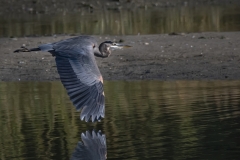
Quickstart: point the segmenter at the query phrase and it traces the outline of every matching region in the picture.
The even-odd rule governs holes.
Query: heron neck
[[[103,49],[99,47],[99,52],[100,50],[101,56],[102,58],[106,58],[109,57],[109,56],[111,53],[110,49],[108,48]]]
[[[105,58],[110,57],[108,56],[112,53],[108,50],[107,52],[100,52],[102,53],[102,57]]]

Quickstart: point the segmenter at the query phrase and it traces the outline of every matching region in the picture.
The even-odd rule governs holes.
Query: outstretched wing
[[[81,138],[83,142],[79,142],[72,155],[71,160],[106,160],[107,158],[107,152],[106,139],[105,135],[100,132],[102,131],[95,132],[97,131],[86,131],[85,135],[84,133],[81,134]]]
[[[68,94],[70,98],[77,110],[82,110],[80,116],[81,120],[85,120],[87,123],[91,118],[92,122],[99,120],[104,117],[105,111],[103,84],[102,77],[97,66],[93,53],[86,47],[84,50],[79,49],[79,50],[75,49],[69,50],[55,50],[54,53],[56,56],[55,60],[57,65],[57,69],[60,76],[61,81],[66,89]]]

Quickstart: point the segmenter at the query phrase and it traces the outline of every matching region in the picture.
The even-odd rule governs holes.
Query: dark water
[[[0,82],[0,159],[51,159],[64,160],[70,158],[81,138],[81,134],[94,129],[97,131],[102,130],[102,135],[106,135],[107,153],[108,159],[122,159],[126,160],[155,159],[211,159],[226,160],[239,159],[240,153],[240,81],[179,81],[173,82],[151,81],[125,82],[121,81],[111,82],[105,82],[106,107],[106,117],[102,122],[94,124],[83,122],[79,120],[79,112],[76,112],[69,100],[63,87],[60,82],[32,82],[28,83]]]
[[[151,34],[155,34],[175,32],[199,32],[214,31],[218,32],[235,31],[239,31],[240,27],[240,6],[231,6],[207,6],[185,7],[174,7],[154,9],[150,10],[141,9],[131,10],[133,11],[125,10],[116,11],[114,10],[95,10],[91,13],[87,11],[72,13],[65,13],[52,15],[44,14],[20,14],[0,15],[0,37],[23,36],[45,35],[62,34],[86,34],[97,35],[101,34],[122,35]]]

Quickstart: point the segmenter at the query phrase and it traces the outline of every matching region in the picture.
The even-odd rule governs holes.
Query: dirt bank
[[[204,80],[227,79],[240,79],[239,69],[240,71],[240,59],[239,55],[240,51],[240,32],[233,32],[229,33],[197,33],[173,35],[166,34],[158,35],[121,36],[96,36],[96,39],[100,42],[107,40],[114,40],[116,41],[123,40],[125,44],[129,44],[134,46],[130,49],[114,51],[110,57],[104,59],[100,58],[96,58],[101,72],[105,80],[131,80],[148,79],[171,80]],[[22,53],[13,53],[13,51],[23,45],[27,47],[35,47],[42,43],[52,42],[71,37],[72,36],[58,36],[54,37],[8,38],[0,38],[0,53],[1,57],[0,62],[0,81],[40,81],[59,80],[54,59],[49,53],[42,52]]]
[[[212,5],[240,5],[240,0],[170,0],[172,1],[166,0],[96,0],[89,0],[85,1],[73,0],[68,1],[64,0],[40,0],[42,1],[36,0],[10,0],[8,1],[4,0],[0,0],[0,15],[18,13],[23,14],[21,13],[44,14],[52,14],[60,12],[78,12],[83,10],[87,10],[92,11],[101,9],[114,10],[129,9],[131,10],[141,8],[146,8],[144,9],[153,8],[165,7],[186,6]]]

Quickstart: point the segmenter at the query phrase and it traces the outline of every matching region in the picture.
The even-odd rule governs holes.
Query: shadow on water
[[[177,81],[173,82],[151,81],[126,82],[122,81],[112,82],[105,81],[106,109],[106,117],[101,123],[87,123],[80,121],[79,114],[72,105],[61,82],[15,82],[0,82],[0,155],[1,159],[69,159],[76,150],[76,145],[79,140],[82,133],[86,133],[86,130],[100,130],[107,136],[107,158],[110,159],[173,159],[238,159],[240,155],[240,131],[239,127],[240,117],[240,81]]]
[[[74,151],[71,157],[71,160],[103,160],[107,159],[107,150],[106,139],[105,135],[100,132],[102,131],[86,131],[86,133],[82,133],[81,136],[82,141],[78,142],[77,146]]]
[[[101,34],[122,35],[151,34],[155,34],[175,32],[198,32],[215,31],[219,32],[230,31],[239,31],[240,25],[240,6],[197,6],[195,7],[174,7],[154,9],[150,10],[138,9],[130,11],[131,10],[119,10],[121,11],[111,10],[95,11],[92,13],[85,11],[74,13],[47,15],[43,14],[37,15],[30,14],[14,15],[4,15],[0,17],[0,37],[21,36],[25,36],[63,34],[86,34],[97,35]]]

